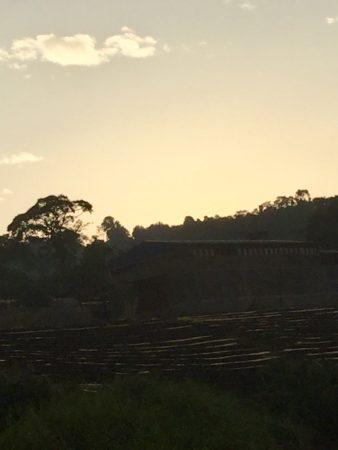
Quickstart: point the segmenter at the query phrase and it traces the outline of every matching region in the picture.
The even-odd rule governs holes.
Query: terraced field
[[[0,332],[0,368],[14,365],[26,367],[38,374],[51,374],[55,376],[82,376],[95,379],[116,374],[127,374],[154,373],[195,376],[202,373],[223,375],[225,371],[229,375],[249,371],[278,358],[296,358],[300,356],[317,359],[322,358],[338,361],[338,309],[332,308],[311,309],[268,312],[254,312],[223,314],[186,318],[175,321],[164,321],[156,320],[135,324],[117,323],[106,327],[96,328],[8,332]]]

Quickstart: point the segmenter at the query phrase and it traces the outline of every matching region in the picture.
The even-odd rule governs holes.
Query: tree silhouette
[[[103,298],[104,296],[111,286],[111,283],[109,269],[109,262],[110,250],[104,241],[95,238],[91,243],[84,248],[82,255],[81,262],[76,272],[76,293],[81,298],[87,299]]]
[[[105,234],[108,246],[114,249],[118,252],[124,251],[130,247],[132,242],[130,234],[128,230],[118,221],[110,216],[104,217],[104,219],[99,229]]]
[[[84,227],[83,223],[79,218],[83,213],[87,212],[91,213],[93,209],[91,204],[83,200],[69,200],[65,195],[51,195],[44,198],[39,199],[28,211],[15,217],[7,229],[11,237],[20,241],[25,241],[31,238],[52,239],[50,240],[65,238],[68,240],[80,235]]]
[[[311,196],[308,190],[306,189],[300,189],[296,191],[295,198],[298,204],[303,202],[307,202],[311,201]]]
[[[183,224],[170,226],[162,223],[153,224],[146,228],[138,226],[133,230],[133,236],[136,241],[147,240],[207,240],[268,239],[311,240],[323,243],[332,248],[338,248],[337,225],[338,216],[336,206],[338,197],[311,199],[308,189],[298,189],[294,196],[279,196],[273,201],[266,201],[250,212],[246,211],[239,211],[231,216],[222,217],[218,216],[210,217],[205,216],[203,220],[197,219],[193,220],[189,215],[185,218]]]
[[[186,216],[183,223],[184,226],[194,225],[195,223],[195,221],[193,217],[191,216]]]

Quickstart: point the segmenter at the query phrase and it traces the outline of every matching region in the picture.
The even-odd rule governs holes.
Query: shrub
[[[179,383],[137,380],[118,381],[92,392],[84,392],[80,390],[54,395],[49,402],[39,407],[33,407],[19,420],[14,420],[9,428],[0,435],[0,447],[9,450],[162,450],[276,450],[281,448],[296,449],[311,449],[305,438],[304,431],[275,416],[261,414],[229,394],[223,394],[203,385],[187,382]]]
[[[0,430],[5,428],[8,424],[9,421],[14,421],[20,418],[25,412],[27,408],[39,406],[44,400],[50,397],[52,390],[51,385],[44,379],[32,376],[29,374],[25,375],[12,370],[10,373],[2,374],[0,378]]]
[[[301,360],[279,361],[266,367],[259,372],[256,380],[254,398],[264,404],[273,414],[283,414],[293,421],[301,423],[312,429],[317,436],[317,440],[323,442],[323,438],[329,444],[334,442],[338,449],[338,416],[337,412],[338,398],[338,367],[333,361],[312,361],[299,359]]]

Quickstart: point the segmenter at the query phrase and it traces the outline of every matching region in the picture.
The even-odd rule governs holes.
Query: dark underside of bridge
[[[119,286],[122,297],[132,306],[129,310],[133,318],[174,317],[185,315],[222,312],[281,309],[335,305],[338,299],[338,253],[324,251],[314,244],[306,242],[280,241],[195,241],[191,242],[145,242],[137,246],[115,263],[112,269],[112,280]]]

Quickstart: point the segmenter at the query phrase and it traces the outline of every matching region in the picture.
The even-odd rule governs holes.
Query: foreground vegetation
[[[256,374],[250,382],[232,389],[210,382],[174,381],[140,378],[117,379],[103,385],[95,385],[51,384],[41,380],[4,378],[0,384],[0,448],[8,450],[160,450],[219,450],[330,449],[338,449],[338,427],[336,409],[338,398],[338,380],[337,367],[319,364],[296,363],[272,366]]]

